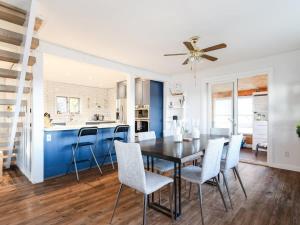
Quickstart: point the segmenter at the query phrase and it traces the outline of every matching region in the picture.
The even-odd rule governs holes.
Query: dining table
[[[146,156],[147,160],[147,170],[154,172],[155,159],[162,159],[174,163],[173,177],[174,181],[173,204],[174,218],[176,219],[181,216],[182,212],[182,203],[181,176],[181,168],[185,163],[192,162],[201,158],[205,154],[205,150],[210,139],[220,138],[224,137],[225,141],[224,145],[228,145],[229,141],[229,137],[228,136],[201,134],[199,138],[187,138],[180,142],[175,142],[172,136],[155,139],[141,141],[137,142],[140,144],[142,155]],[[155,202],[153,194],[152,197],[149,197],[148,206],[153,209],[158,211],[171,217],[170,209],[164,206],[160,202]]]

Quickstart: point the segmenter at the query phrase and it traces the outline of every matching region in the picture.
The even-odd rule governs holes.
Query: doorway
[[[211,132],[212,128],[228,131],[229,134],[243,134],[243,140],[240,157],[240,161],[251,163],[267,165],[268,141],[268,74],[259,74],[257,75],[236,78],[219,82],[208,82],[208,98],[209,131],[207,132]]]

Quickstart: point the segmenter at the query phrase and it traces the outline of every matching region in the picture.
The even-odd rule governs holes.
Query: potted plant
[[[300,139],[300,121],[297,126],[297,130],[296,131]]]

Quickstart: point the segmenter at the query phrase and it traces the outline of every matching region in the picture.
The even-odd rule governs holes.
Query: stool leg
[[[108,150],[110,157],[112,168],[115,169],[114,166],[113,159],[112,158],[111,149],[113,146],[114,145],[113,142],[110,144],[110,148],[109,146]]]
[[[77,149],[78,148],[74,149],[72,146],[73,160],[75,169],[77,181],[79,181],[79,177],[77,167],[76,161],[75,152]]]
[[[93,157],[98,168],[100,172],[101,175],[102,173],[102,171],[98,163],[92,148],[92,146],[90,146],[90,150]]]
[[[255,155],[257,158],[259,147],[259,145],[257,143],[256,147],[256,151]]]

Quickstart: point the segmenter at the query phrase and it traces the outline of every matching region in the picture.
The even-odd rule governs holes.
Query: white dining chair
[[[167,185],[169,186],[169,194],[170,214],[173,221],[173,216],[172,201],[173,197],[172,190],[173,179],[168,177],[163,176],[158,174],[145,171],[140,147],[139,143],[124,143],[119,141],[115,141],[115,146],[118,165],[118,177],[121,184],[118,192],[110,223],[111,224],[116,210],[121,192],[124,186],[127,186],[136,190],[144,194],[143,225],[146,225],[146,220],[147,204],[148,195],[158,190]]]
[[[210,134],[212,135],[216,135],[229,136],[230,134],[230,129],[228,128],[211,128],[210,130]]]
[[[174,169],[174,163],[161,159],[154,159],[154,168],[153,168],[158,174],[162,174],[171,170]],[[149,131],[147,132],[141,132],[137,133],[137,140],[139,141],[152,140],[156,140],[156,135],[154,131]],[[144,167],[147,167],[147,158],[144,156],[143,155]],[[161,191],[159,191],[159,203],[161,203]]]
[[[230,129],[228,128],[211,128],[210,130],[210,134],[213,135],[228,136],[229,138],[230,134]],[[222,155],[222,159],[225,159],[228,149],[228,146],[224,146],[223,149]]]
[[[147,132],[141,132],[137,133],[137,139],[138,141],[142,141],[156,139],[156,135],[154,131],[149,131]]]
[[[228,194],[231,206],[232,209],[233,207],[232,201],[228,186],[227,175],[228,171],[232,169],[237,177],[242,188],[246,198],[247,198],[246,190],[245,189],[243,184],[237,167],[239,163],[239,161],[241,145],[243,139],[243,135],[233,135],[229,144],[228,150],[225,159],[221,161],[221,172],[223,176],[224,183]]]
[[[155,159],[154,162],[154,170],[158,172],[159,174],[167,172],[173,169],[174,169],[174,163],[165,160],[159,159]],[[155,140],[156,138],[155,132],[154,131],[151,131],[147,132],[141,132],[137,133],[137,140],[140,141],[151,140]],[[146,161],[144,156],[144,163],[146,167]]]
[[[188,182],[193,183],[198,185],[198,191],[200,202],[200,207],[202,224],[204,225],[203,211],[202,206],[202,192],[201,185],[209,180],[213,179],[220,193],[224,206],[227,212],[227,208],[222,191],[221,190],[219,182],[217,178],[218,174],[220,173],[220,169],[221,157],[224,144],[224,138],[219,138],[217,139],[209,140],[204,156],[203,160],[202,167],[196,166],[188,166],[183,168],[181,172],[181,177]]]

